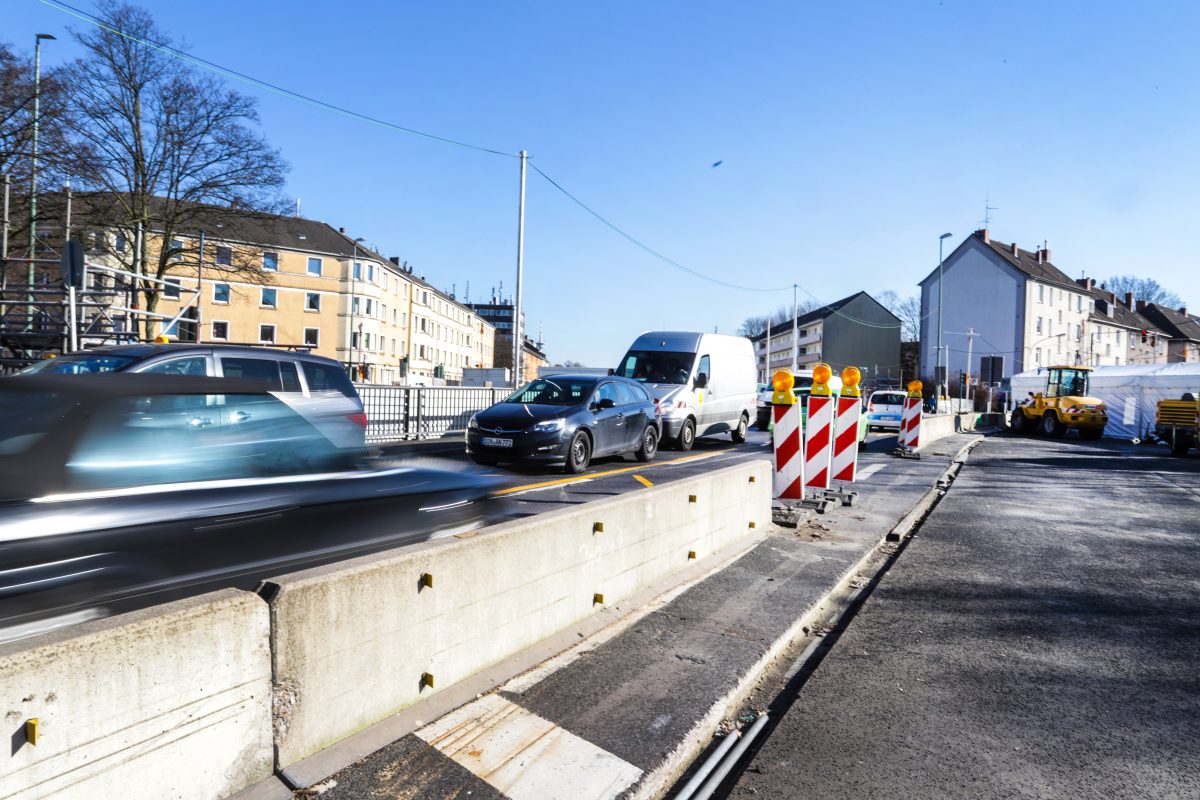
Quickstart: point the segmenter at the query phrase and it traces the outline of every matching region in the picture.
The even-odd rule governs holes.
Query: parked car
[[[0,378],[0,642],[66,625],[226,587],[254,590],[263,578],[479,526],[486,515],[493,482],[480,476],[430,469],[352,469],[352,452],[336,446],[282,400],[265,392],[260,381],[181,376],[111,374]]]
[[[593,457],[633,453],[639,461],[651,461],[657,453],[661,430],[661,423],[655,403],[644,388],[635,381],[620,378],[590,375],[558,375],[532,381],[505,400],[473,416],[469,421],[466,436],[467,453],[479,464],[492,465],[503,462],[519,462],[564,465],[567,472],[578,473],[586,469]]]
[[[756,424],[759,430],[767,431],[773,420],[772,399],[774,392],[772,384],[768,384],[759,388],[756,403],[757,409]],[[812,374],[812,369],[804,369],[793,374],[794,387],[799,387],[811,384]],[[801,390],[796,388],[797,396]]]
[[[729,432],[734,442],[743,443],[755,413],[756,397],[756,368],[752,345],[747,338],[706,333],[657,331],[644,333],[635,340],[615,371],[615,375],[639,382],[649,391],[660,409],[664,437],[684,451],[691,450],[697,436]]]
[[[802,432],[807,428],[808,410],[808,403],[811,391],[811,371],[806,370],[796,377],[793,392],[800,407]],[[861,413],[859,419],[858,445],[860,450],[866,447],[870,428],[867,413]],[[770,401],[773,389],[766,397],[766,413],[760,412],[758,420],[759,430],[767,430],[773,419],[773,408]],[[835,396],[839,395],[841,387],[841,380],[835,375],[830,384]],[[805,381],[804,385],[800,384]]]
[[[342,448],[360,448],[364,444],[367,419],[361,399],[342,366],[336,361],[307,353],[249,346],[209,344],[130,344],[98,347],[44,360],[22,370],[18,375],[88,375],[114,372],[164,375],[245,378],[263,382],[270,391],[311,422],[332,442]]]
[[[899,430],[903,412],[903,407],[906,395],[903,391],[895,390],[880,390],[872,393],[868,399],[867,412],[868,425],[873,428],[883,428]]]

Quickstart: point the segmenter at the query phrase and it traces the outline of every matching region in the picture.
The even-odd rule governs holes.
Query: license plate
[[[507,438],[482,437],[482,445],[490,447],[502,447],[511,448],[514,440]]]
[[[878,418],[885,421],[898,421],[899,417],[896,415],[880,415]]]

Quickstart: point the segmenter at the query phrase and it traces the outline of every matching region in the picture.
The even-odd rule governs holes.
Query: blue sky
[[[734,283],[759,287],[802,285],[801,297],[830,301],[862,289],[909,294],[936,263],[938,234],[953,231],[955,244],[983,221],[985,193],[991,197],[993,237],[1032,248],[1047,239],[1057,265],[1073,276],[1145,273],[1200,307],[1200,258],[1192,240],[1200,167],[1195,147],[1200,119],[1200,6],[1191,3],[975,2],[720,3],[696,2],[311,3],[147,0],[141,4],[197,55],[298,91],[417,129],[512,152],[525,148],[539,167],[627,232],[682,264]],[[243,87],[259,98],[264,132],[293,165],[288,192],[301,198],[304,215],[325,220],[412,264],[434,284],[480,300],[501,283],[510,294],[515,276],[517,161],[413,138]],[[669,328],[732,332],[743,318],[791,302],[791,293],[732,290],[701,281],[651,257],[601,225],[531,171],[527,197],[525,302],[532,335],[542,326],[551,358],[610,366],[642,330]],[[77,54],[63,34],[73,20],[35,0],[7,0],[1,39],[31,48],[35,31],[57,34],[42,52],[50,65]]]

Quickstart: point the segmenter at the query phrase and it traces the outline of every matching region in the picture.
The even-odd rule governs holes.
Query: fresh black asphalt
[[[738,798],[1200,798],[1200,458],[1172,459],[1162,447],[1004,436],[991,438],[975,449],[960,476],[807,681],[787,713],[726,794]]]

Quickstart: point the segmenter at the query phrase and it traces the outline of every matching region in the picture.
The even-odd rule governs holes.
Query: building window
[[[1039,284],[1038,287],[1038,303],[1044,303],[1044,287]]]
[[[323,262],[321,258],[317,257],[309,257],[307,263],[307,274],[314,276],[321,276],[322,272]]]
[[[264,271],[273,272],[278,271],[278,252],[263,252],[262,261],[262,267]]]
[[[127,240],[123,233],[118,233],[115,237],[114,248],[116,252],[125,252],[127,245]]]
[[[180,298],[181,280],[176,278],[166,278],[162,296],[166,299],[173,299],[177,300]]]
[[[229,284],[223,283],[218,283],[213,285],[213,302],[219,304],[228,304],[230,301],[230,294],[231,290]]]
[[[306,300],[305,309],[308,311],[319,312],[321,305],[321,297],[319,293],[315,292],[308,292],[306,295]]]
[[[1043,332],[1043,319],[1039,316],[1036,320],[1036,332],[1039,334]]]
[[[319,328],[306,327],[304,330],[304,345],[311,347],[319,347]]]
[[[169,244],[169,261],[177,262],[182,259],[182,242],[178,240],[171,240]]]
[[[211,324],[211,339],[215,341],[227,341],[229,336],[229,321],[224,321],[214,320]]]
[[[367,317],[373,316],[373,302],[371,298],[367,298],[365,305],[365,313]]]
[[[265,287],[261,289],[261,295],[260,302],[261,306],[266,307],[275,308],[277,303],[277,290],[274,288],[267,288]]]
[[[259,324],[259,339],[260,343],[274,344],[275,342],[276,326],[272,324]]]
[[[351,313],[357,315],[360,311],[360,298],[356,296],[352,298],[351,305]]]
[[[372,263],[368,263],[368,282],[375,283],[375,265]]]
[[[219,265],[232,265],[232,251],[230,247],[220,246],[215,247],[215,263]]]
[[[354,280],[362,280],[362,264],[356,261],[353,265],[353,272],[352,272]]]

